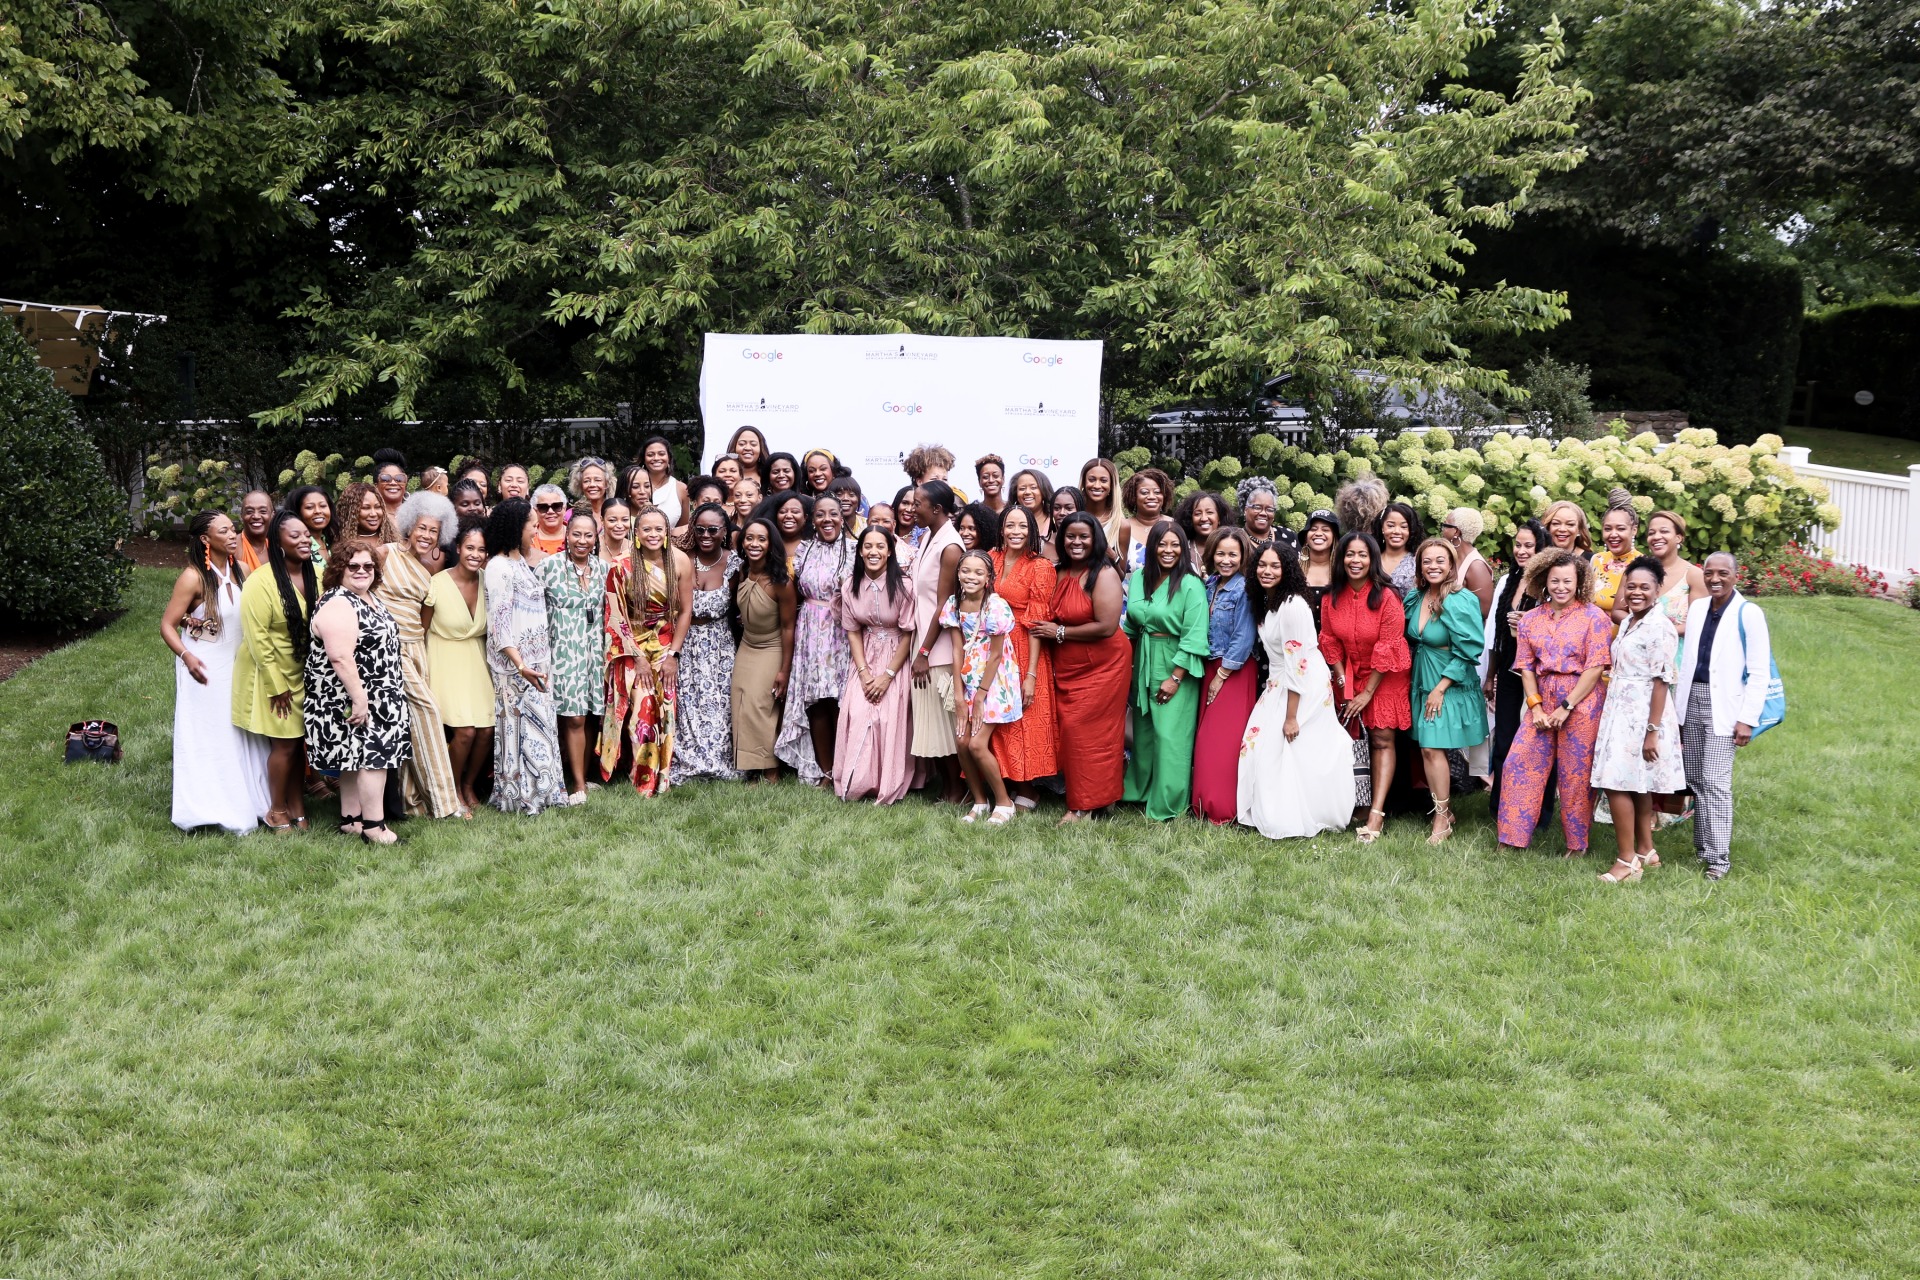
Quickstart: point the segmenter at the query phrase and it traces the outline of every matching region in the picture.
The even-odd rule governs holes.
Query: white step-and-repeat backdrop
[[[808,448],[829,448],[856,476],[868,501],[887,500],[908,481],[899,462],[915,445],[939,443],[955,453],[955,485],[977,497],[972,462],[990,452],[1005,458],[1008,476],[1026,467],[1044,471],[1055,486],[1077,484],[1080,466],[1097,453],[1102,344],[1098,341],[1035,341],[1007,338],[805,335],[753,336],[708,333],[700,382],[706,472],[740,426],[759,427],[774,451],[801,457]]]

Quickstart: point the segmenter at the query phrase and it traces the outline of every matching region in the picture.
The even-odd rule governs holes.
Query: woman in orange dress
[[[1015,657],[1022,676],[1022,718],[998,726],[992,740],[993,753],[1018,809],[1037,808],[1032,782],[1057,772],[1057,731],[1051,655],[1035,633],[1052,626],[1056,575],[1054,566],[1040,554],[1033,515],[1027,508],[1009,505],[1002,516],[1000,547],[990,553],[995,573],[994,590],[1012,609],[1016,625],[1008,640],[1008,652]]]
[[[1040,631],[1043,640],[1052,641],[1057,732],[1057,754],[1069,809],[1063,824],[1084,821],[1123,798],[1125,775],[1124,742],[1133,671],[1133,645],[1119,626],[1125,591],[1118,573],[1109,562],[1105,533],[1096,517],[1076,511],[1060,523],[1055,534],[1060,556],[1053,602],[1053,625]]]

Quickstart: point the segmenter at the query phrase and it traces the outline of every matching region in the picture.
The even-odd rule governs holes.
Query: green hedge
[[[1920,298],[1869,301],[1809,315],[1802,330],[1798,379],[1812,386],[1810,426],[1920,440]],[[1856,398],[1859,392],[1871,393],[1871,404],[1861,405]]]

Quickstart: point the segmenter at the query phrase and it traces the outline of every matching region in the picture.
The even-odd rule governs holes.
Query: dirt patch
[[[0,683],[11,678],[38,658],[94,633],[121,617],[126,610],[114,610],[99,614],[81,625],[56,632],[25,628],[16,623],[0,623]]]
[[[123,548],[136,565],[143,567],[181,569],[186,566],[185,539],[170,537],[153,538],[143,534],[137,534],[123,543]]]

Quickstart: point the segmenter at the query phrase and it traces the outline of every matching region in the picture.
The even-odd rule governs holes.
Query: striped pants
[[[1697,856],[1709,866],[1727,867],[1730,862],[1730,842],[1733,814],[1732,772],[1736,749],[1731,735],[1716,735],[1712,732],[1713,706],[1709,684],[1699,681],[1691,687],[1681,734],[1683,762],[1688,785],[1695,798],[1694,845]]]
[[[402,643],[402,675],[411,718],[411,755],[404,768],[404,801],[407,814],[445,818],[455,816],[461,808],[457,783],[451,765],[444,726],[428,681],[425,642]]]

